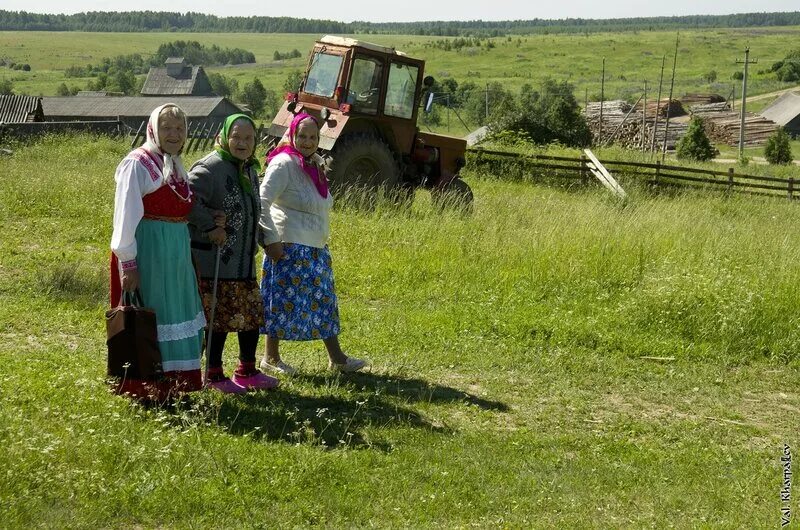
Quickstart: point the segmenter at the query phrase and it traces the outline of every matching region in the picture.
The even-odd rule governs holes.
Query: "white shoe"
[[[369,365],[369,361],[350,357],[347,358],[345,363],[335,363],[329,360],[329,370],[344,373],[349,373],[356,372]]]
[[[269,371],[280,374],[285,375],[291,376],[296,374],[297,369],[281,360],[273,364],[269,363],[266,359],[262,359],[260,363],[260,367],[262,371]]]

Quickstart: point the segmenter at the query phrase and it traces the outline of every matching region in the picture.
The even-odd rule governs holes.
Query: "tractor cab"
[[[400,188],[412,189],[421,185],[438,190],[450,187],[463,163],[466,144],[464,140],[418,131],[417,116],[424,91],[433,84],[433,78],[424,77],[424,60],[411,58],[393,48],[342,37],[326,36],[316,42],[309,57],[306,73],[297,91],[288,93],[284,104],[273,121],[268,134],[270,141],[276,142],[283,136],[296,113],[306,112],[318,118],[320,123],[320,154],[329,159],[329,176],[334,187],[349,186]]]

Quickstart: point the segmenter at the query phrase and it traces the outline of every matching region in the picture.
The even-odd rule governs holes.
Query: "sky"
[[[642,2],[638,0],[570,0],[539,2],[527,0],[349,0],[345,2],[334,0],[303,0],[299,2],[238,0],[169,0],[138,0],[134,2],[119,0],[107,0],[101,3],[94,0],[0,0],[0,9],[41,13],[73,13],[89,11],[142,11],[199,12],[221,16],[282,16],[343,21],[400,22],[443,20],[497,20],[587,18],[625,18],[638,17],[799,11],[800,7],[798,0],[768,0],[758,1],[728,0],[724,1],[678,0],[655,2]]]

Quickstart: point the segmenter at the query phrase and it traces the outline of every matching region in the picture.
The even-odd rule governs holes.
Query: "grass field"
[[[598,188],[564,189],[503,180],[473,171],[465,176],[477,194],[473,217],[436,212],[422,192],[409,212],[380,206],[369,213],[341,206],[334,212],[331,241],[343,320],[342,346],[352,354],[373,359],[370,373],[339,377],[327,376],[320,344],[287,344],[286,360],[302,366],[302,376],[284,380],[280,391],[237,397],[197,393],[174,412],[144,410],[106,392],[104,326],[114,167],[127,150],[121,142],[78,138],[49,138],[0,159],[0,213],[5,223],[0,248],[0,493],[3,527],[133,528],[419,527],[601,528],[680,527],[768,528],[780,525],[783,444],[799,455],[800,371],[800,250],[792,228],[800,222],[798,206],[783,200],[693,193],[657,194],[626,184],[632,200],[621,206]],[[796,487],[792,497],[793,518],[798,511]],[[225,355],[233,363],[235,340]]]
[[[642,91],[644,80],[648,80],[651,99],[657,92],[662,56],[667,55],[664,96],[668,90],[676,32],[653,31],[649,32],[603,33],[584,35],[544,35],[493,39],[494,48],[464,48],[459,51],[446,51],[432,45],[438,38],[414,36],[372,35],[359,37],[380,44],[390,45],[427,61],[426,72],[440,79],[451,77],[460,82],[474,81],[479,87],[497,80],[515,91],[525,83],[536,85],[546,77],[573,82],[579,100],[599,98],[602,61],[606,57],[606,96],[613,98],[637,98]],[[0,53],[16,61],[31,64],[33,70],[27,73],[0,69],[0,78],[10,78],[21,93],[52,95],[63,79],[63,71],[67,66],[96,63],[104,57],[130,53],[153,54],[160,44],[179,39],[199,41],[203,44],[245,48],[256,54],[257,65],[221,69],[209,68],[247,81],[256,75],[269,87],[279,91],[290,70],[304,69],[306,54],[318,35],[288,34],[150,33],[0,32]],[[727,97],[735,84],[738,93],[742,86],[730,76],[741,68],[735,61],[743,58],[745,46],[751,46],[751,56],[760,62],[751,68],[749,93],[753,95],[784,88],[771,74],[759,73],[794,49],[800,27],[703,30],[687,30],[680,33],[675,95],[691,92],[717,92]],[[271,62],[274,51],[286,52],[296,48],[303,53],[303,58],[277,63]],[[713,70],[717,72],[717,80],[711,84],[702,77]],[[86,85],[86,80],[68,80],[68,84]]]

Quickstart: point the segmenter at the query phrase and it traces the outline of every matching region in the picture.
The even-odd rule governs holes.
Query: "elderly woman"
[[[206,315],[210,316],[215,302],[213,329],[207,333],[208,367],[206,386],[224,393],[240,393],[250,390],[274,388],[279,383],[277,379],[264,375],[255,367],[259,330],[263,316],[263,306],[256,278],[255,255],[257,251],[258,225],[260,207],[258,175],[261,167],[254,156],[256,131],[253,119],[243,114],[235,114],[227,118],[217,138],[214,151],[193,165],[189,174],[189,182],[195,198],[192,211],[189,216],[193,250],[201,275],[201,288]],[[222,357],[228,332],[238,332],[239,363],[230,380],[224,375]],[[215,274],[218,274],[217,292],[213,293]],[[225,219],[224,227],[218,226],[220,217]],[[217,255],[219,255],[219,267],[217,271]]]
[[[149,118],[145,144],[129,153],[118,166],[115,175],[116,186],[112,236],[111,297],[112,307],[118,305],[123,291],[140,291],[145,305],[156,313],[158,345],[161,353],[164,380],[152,382],[125,379],[118,389],[137,397],[163,400],[176,391],[192,391],[202,388],[200,361],[203,341],[202,332],[206,322],[197,287],[197,279],[192,265],[187,217],[192,207],[192,194],[180,156],[186,137],[186,116],[176,104],[166,104],[155,109]]]
[[[265,324],[262,330],[267,336],[265,354],[260,368],[290,375],[295,373],[295,368],[282,361],[279,352],[280,340],[322,340],[327,350],[330,370],[353,373],[368,365],[366,361],[346,356],[339,345],[339,315],[330,255],[327,245],[329,233],[329,212],[333,202],[321,164],[322,160],[316,153],[319,142],[319,126],[312,116],[300,112],[292,121],[287,134],[278,146],[268,156],[268,166],[261,187],[261,209],[260,224],[265,234],[265,255],[262,274],[261,290],[265,308]]]

